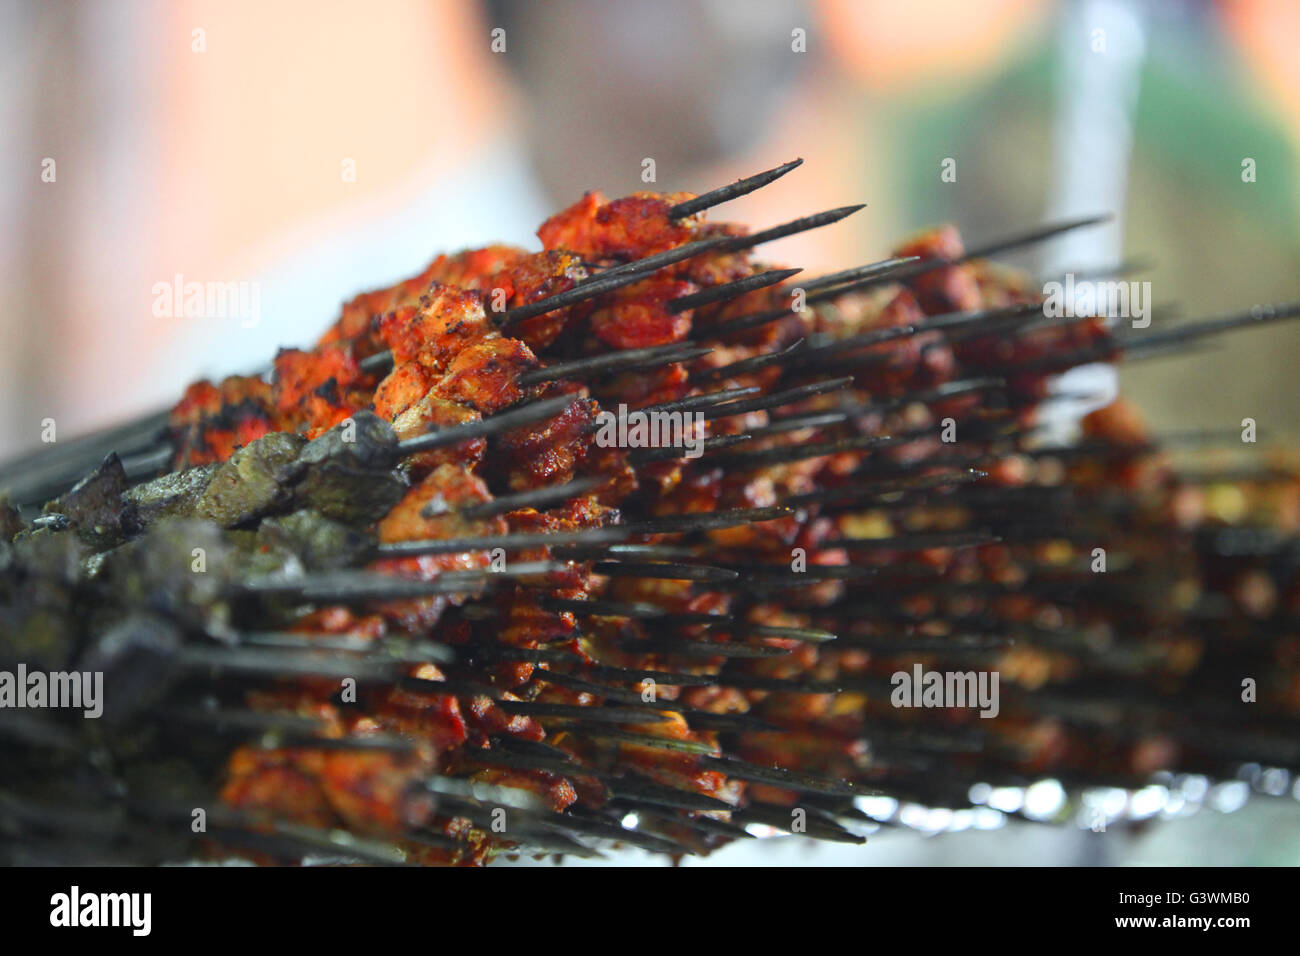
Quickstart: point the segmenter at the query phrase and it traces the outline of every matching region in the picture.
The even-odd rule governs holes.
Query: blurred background
[[[270,0],[0,1],[0,337],[0,461],[40,444],[43,419],[54,418],[61,439],[168,405],[192,378],[260,369],[278,346],[311,342],[353,293],[415,274],[435,253],[499,240],[535,247],[539,222],[593,187],[614,195],[644,188],[701,191],[800,155],[807,164],[779,184],[722,208],[717,215],[763,225],[854,201],[869,207],[841,224],[764,247],[771,260],[823,271],[881,258],[909,230],[954,221],[973,245],[1058,216],[1113,211],[1113,224],[1073,235],[1014,260],[1045,278],[1140,259],[1155,301],[1201,316],[1300,296],[1300,5],[1291,0],[657,0]],[[1159,429],[1230,428],[1253,416],[1263,435],[1300,441],[1300,327],[1276,327],[1240,335],[1211,351],[1136,365],[1119,379]],[[183,282],[243,282],[258,290],[256,319],[156,316],[155,285]],[[655,160],[656,183],[641,182],[644,159]]]

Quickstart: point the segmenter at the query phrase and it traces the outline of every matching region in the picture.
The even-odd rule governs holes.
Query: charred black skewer
[[[668,211],[668,218],[676,220],[684,218],[734,199],[748,194],[778,179],[803,164],[802,157],[792,161],[697,196],[671,207]]]
[[[694,309],[705,305],[738,297],[752,291],[777,284],[803,270],[797,269],[769,270],[768,271],[703,290],[699,292],[677,298],[668,304],[668,310],[673,313]]]

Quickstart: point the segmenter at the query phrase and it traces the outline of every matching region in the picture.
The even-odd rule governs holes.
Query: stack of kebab
[[[951,227],[921,235],[888,260],[799,284],[751,258],[760,243],[845,217],[853,206],[757,233],[702,221],[703,210],[787,173],[791,164],[703,196],[587,197],[542,225],[540,254],[500,246],[438,258],[417,278],[355,298],[314,349],[281,351],[270,382],[251,376],[192,386],[168,420],[173,473],[136,486],[115,456],[26,527],[11,510],[3,614],[15,626],[7,657],[104,670],[109,677],[112,772],[86,769],[85,744],[68,742],[68,765],[53,773],[31,750],[55,729],[28,723],[8,728],[28,775],[66,793],[7,792],[5,824],[26,845],[65,855],[89,786],[115,793],[121,819],[94,827],[91,852],[157,858],[190,850],[185,820],[201,794],[217,819],[208,847],[292,860],[324,850],[364,859],[478,863],[507,848],[587,852],[583,838],[613,838],[670,854],[705,851],[762,823],[788,829],[800,809],[810,836],[853,841],[854,795],[879,791],[938,805],[963,805],[971,783],[1054,775],[1077,783],[1138,782],[1158,768],[1230,773],[1235,759],[1298,763],[1281,742],[1295,703],[1260,708],[1270,716],[1217,746],[1177,730],[1204,685],[1204,662],[1237,652],[1271,668],[1284,656],[1289,601],[1272,601],[1263,640],[1252,630],[1245,648],[1216,645],[1203,610],[1237,586],[1232,568],[1213,574],[1181,489],[1126,408],[1093,416],[1081,447],[1029,451],[1050,375],[1076,364],[1166,348],[1297,311],[1274,309],[1125,340],[1094,318],[1050,323],[1024,278],[986,263],[981,256],[1089,223],[1066,223],[968,254]],[[968,667],[973,659],[1013,681],[996,721],[969,710],[892,708],[889,674],[916,661]],[[605,447],[595,439],[602,408],[701,412],[705,454],[688,460],[681,449]],[[1127,590],[1079,565],[1098,546],[1136,569]],[[164,848],[138,824],[162,813],[180,822]],[[1119,719],[1154,686],[1164,704],[1140,723]],[[1290,564],[1269,562],[1275,593],[1294,593]],[[1017,502],[1043,499],[1030,524]]]

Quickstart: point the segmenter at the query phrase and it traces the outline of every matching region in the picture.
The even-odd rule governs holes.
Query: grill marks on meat
[[[678,221],[669,220],[666,212],[676,203],[692,197],[687,193],[668,194],[640,193],[608,202],[600,191],[590,191],[570,207],[549,218],[538,230],[538,235],[547,250],[567,249],[592,262],[640,258],[680,246],[694,239],[699,217],[691,217]]]
[[[691,310],[673,313],[667,307],[672,300],[696,291],[698,287],[687,281],[671,277],[653,276],[610,297],[613,301],[595,310],[590,318],[591,331],[603,344],[616,349],[631,349],[666,345],[686,339],[691,329]]]
[[[272,387],[257,377],[231,376],[216,384],[202,380],[188,387],[182,399],[173,409],[169,423],[174,447],[176,451],[174,462],[177,469],[226,460],[239,448],[277,429],[273,407]]]

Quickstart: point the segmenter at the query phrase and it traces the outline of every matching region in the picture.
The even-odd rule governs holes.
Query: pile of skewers
[[[1045,446],[1039,426],[1056,374],[1084,364],[1170,354],[1213,335],[1300,315],[1295,304],[1127,334],[1101,317],[1045,318],[1039,288],[989,258],[1099,221],[1060,223],[968,252],[951,226],[917,236],[884,260],[809,280],[755,258],[764,242],[837,222],[861,207],[840,208],[758,232],[705,220],[704,211],[784,176],[797,161],[704,195],[587,196],[541,225],[542,252],[495,246],[437,258],[416,278],[354,298],[313,348],[281,350],[271,374],[195,383],[169,413],[6,467],[0,483],[0,668],[103,673],[104,716],[0,708],[0,860],[7,862],[150,862],[239,856],[257,861],[483,863],[502,853],[590,854],[611,841],[680,857],[777,830],[852,844],[889,819],[867,812],[869,795],[960,810],[979,786],[1143,787],[1161,772],[1232,778],[1243,764],[1299,768],[1300,668],[1300,468],[1278,459],[1240,473],[1180,473],[1123,400],[1085,418],[1078,443]],[[996,707],[900,705],[898,673],[996,673]],[[679,415],[696,452],[599,441],[604,420]]]

